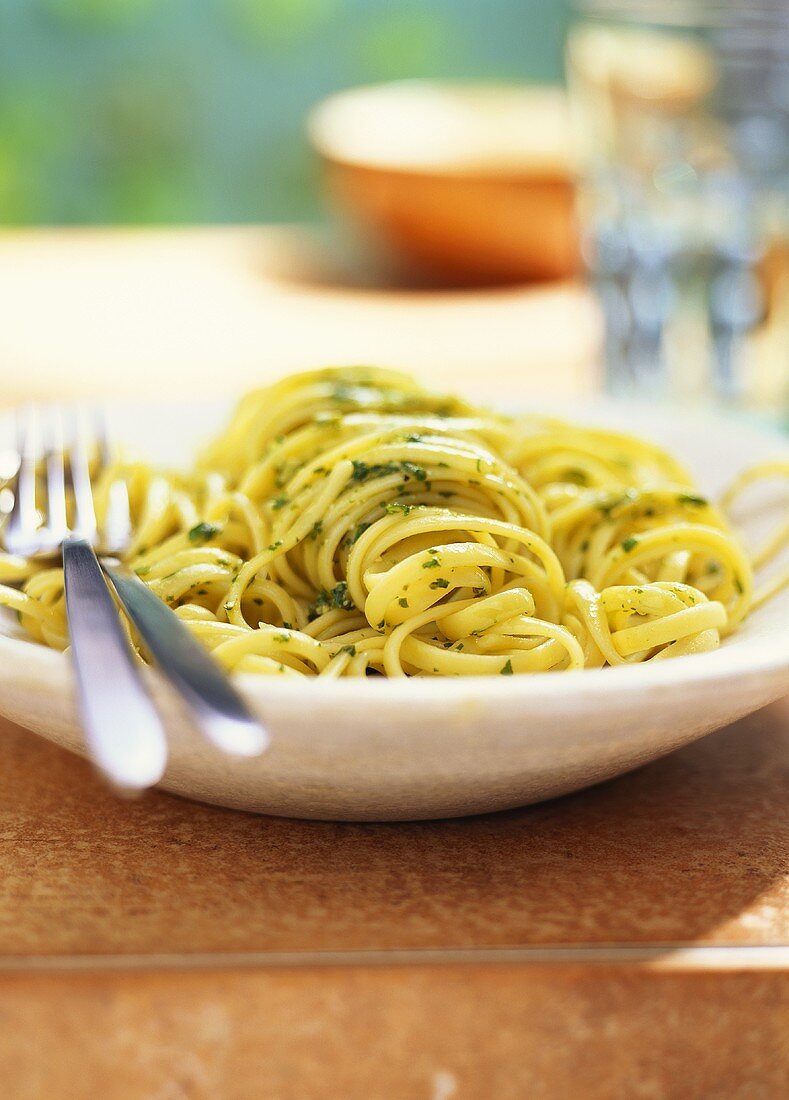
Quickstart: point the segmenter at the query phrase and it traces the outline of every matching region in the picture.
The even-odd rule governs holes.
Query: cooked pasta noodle
[[[390,371],[356,368],[303,373],[243,398],[225,431],[204,450],[191,474],[178,474],[120,461],[99,476],[96,511],[102,516],[112,482],[127,482],[135,530],[126,561],[227,669],[290,676],[503,675],[651,661],[713,649],[759,603],[789,583],[789,569],[778,573],[756,594],[752,569],[776,560],[789,542],[787,521],[750,559],[721,509],[699,495],[687,474],[673,458],[642,439],[546,419],[504,417],[425,390],[410,378]],[[0,564],[0,601],[16,611],[27,634],[48,646],[68,645],[61,571],[2,554]],[[746,472],[723,499],[727,507],[758,478],[789,477],[789,462],[775,462]]]

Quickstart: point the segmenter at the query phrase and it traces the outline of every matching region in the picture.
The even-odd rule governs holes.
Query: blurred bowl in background
[[[578,240],[574,212],[574,171],[568,112],[564,92],[558,87],[459,84],[427,81],[406,81],[349,90],[330,97],[312,111],[308,121],[309,137],[323,164],[331,200],[369,237],[420,276],[457,285],[503,283],[566,277],[578,269]]]

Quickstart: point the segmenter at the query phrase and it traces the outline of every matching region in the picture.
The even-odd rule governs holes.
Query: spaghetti
[[[503,675],[643,662],[713,649],[754,607],[789,583],[789,569],[755,592],[753,570],[776,560],[789,541],[787,524],[750,559],[720,508],[699,495],[683,468],[662,450],[637,438],[546,419],[504,417],[425,390],[408,376],[378,369],[354,368],[303,373],[243,398],[225,431],[204,450],[190,474],[169,473],[141,463],[117,463],[100,474],[95,501],[101,518],[112,482],[122,478],[127,484],[136,532],[126,561],[228,670],[290,676]],[[68,642],[61,571],[0,554],[0,602],[14,609],[29,636],[61,650]],[[789,463],[777,462],[747,473],[730,489],[727,505],[761,476],[789,477]]]

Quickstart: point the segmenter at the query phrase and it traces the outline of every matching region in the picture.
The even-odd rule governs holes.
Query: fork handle
[[[250,713],[246,705],[219,665],[193,637],[173,611],[130,570],[124,566],[102,559],[102,566],[130,620],[136,628],[145,646],[161,671],[185,701],[203,735],[223,751],[244,756],[257,755],[265,749],[269,741],[267,732]]]
[[[165,732],[145,686],[94,550],[85,539],[67,536],[62,547],[66,602],[73,663],[76,675],[80,708],[88,746],[94,762],[117,787],[130,791],[140,790],[155,784],[164,774],[167,756]]]

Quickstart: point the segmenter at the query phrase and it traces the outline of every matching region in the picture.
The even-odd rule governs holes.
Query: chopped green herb
[[[346,582],[339,582],[331,591],[331,603],[334,608],[346,610],[354,610],[355,606],[352,600],[348,594],[348,587]]]
[[[317,520],[314,524],[307,537],[314,542],[322,531],[323,527],[323,520]]]
[[[699,507],[706,507],[708,503],[706,499],[700,496],[692,494],[684,494],[678,494],[677,499],[679,503],[687,504]]]
[[[285,633],[279,633],[274,636],[275,641],[282,643],[285,643],[291,640],[290,635]]]
[[[283,545],[282,540],[277,540],[271,544],[266,549],[271,552],[275,551]]]
[[[365,481],[371,474],[371,467],[365,462],[357,460],[353,460],[352,463],[353,469],[352,480],[357,481]]]
[[[572,484],[575,484],[581,486],[587,486],[589,483],[589,479],[587,474],[584,470],[576,468],[570,468],[565,471],[564,480]]]
[[[406,516],[413,510],[415,506],[401,503],[402,502],[390,502],[382,504],[382,506],[387,514],[391,515],[401,513]]]
[[[400,466],[396,463],[392,462],[384,464],[376,464],[370,465],[363,461],[352,461],[353,469],[352,480],[362,482],[372,478],[375,478],[398,472]]]
[[[221,532],[221,528],[217,525],[205,522],[201,522],[190,529],[188,533],[188,538],[190,542],[197,543],[206,541],[214,537]]]
[[[355,645],[351,644],[350,645],[346,645],[341,648],[340,653],[346,653],[353,657],[356,655],[356,649]]]
[[[449,587],[449,582],[446,578],[440,577],[431,583],[429,587],[432,589],[444,589]]]
[[[504,666],[500,671],[500,675],[513,675],[513,670],[511,660],[512,659],[508,659]]]
[[[399,605],[403,608],[408,608],[409,604],[407,598],[401,597],[398,601]]]
[[[403,470],[406,474],[406,476],[411,475],[419,481],[425,481],[427,477],[427,473],[424,468],[409,461],[404,461],[401,464]]]
[[[638,540],[634,537],[631,536],[623,540],[621,544],[622,548],[625,552],[629,552],[633,550],[638,544]]]
[[[419,481],[426,481],[427,473],[423,467],[408,461],[400,462],[391,462],[383,464],[374,464],[370,465],[363,461],[353,460],[353,469],[352,480],[361,482],[399,472],[403,473],[407,482],[412,477]]]
[[[439,559],[433,558],[422,563],[422,568],[426,569],[439,567],[440,563]]]
[[[347,582],[339,582],[329,593],[322,589],[311,605],[308,612],[310,621],[331,610],[354,610],[355,606],[347,592]]]
[[[286,494],[281,494],[274,498],[272,502],[272,506],[274,510],[279,510],[283,508],[288,502],[288,498]]]

